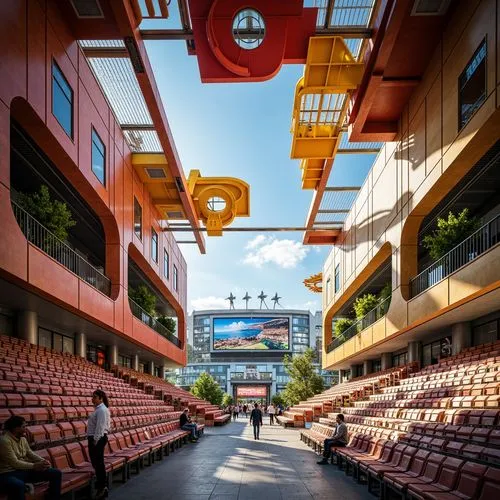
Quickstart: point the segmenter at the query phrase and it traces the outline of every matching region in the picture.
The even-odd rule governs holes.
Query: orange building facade
[[[341,370],[343,377],[358,376],[413,360],[428,364],[471,345],[498,339],[500,311],[499,183],[500,95],[498,66],[500,60],[499,41],[499,2],[494,0],[478,0],[467,2],[452,2],[446,16],[446,22],[424,72],[413,77],[414,88],[399,117],[395,139],[384,144],[357,196],[323,268],[323,368]],[[465,208],[477,219],[476,231],[438,261],[432,261],[422,240],[435,230],[438,218],[447,218],[449,211],[457,214]],[[335,325],[340,318],[354,319],[352,307],[356,298],[368,293],[377,296],[386,285],[393,295],[336,338]],[[403,63],[388,56],[385,61],[386,69]],[[384,67],[378,67],[378,74],[384,74]],[[372,95],[373,107],[377,102],[376,95]],[[350,127],[356,131],[356,120]]]
[[[0,239],[0,296],[2,333],[15,334],[33,343],[39,343],[41,332],[45,343],[60,344],[60,336],[64,337],[67,349],[84,356],[89,352],[110,365],[121,363],[159,375],[166,366],[180,366],[186,363],[186,263],[172,233],[162,231],[166,223],[156,209],[149,193],[132,166],[132,151],[75,35],[77,28],[52,0],[7,0],[0,5],[2,55],[0,62],[0,201],[2,235]],[[15,192],[33,192],[41,184],[47,184],[54,198],[66,202],[78,221],[75,230],[80,231],[70,249],[36,235],[36,222],[25,223],[28,216],[15,202]],[[155,293],[158,303],[165,314],[178,320],[176,335],[166,335],[154,320],[141,310],[132,311],[128,296],[130,280],[144,284]],[[65,114],[52,99],[70,101],[70,115]],[[88,254],[100,254],[99,265],[89,265]],[[104,161],[104,171],[96,170],[94,154]],[[102,27],[112,36],[119,28],[103,23]],[[169,129],[157,131],[159,136],[168,137]]]

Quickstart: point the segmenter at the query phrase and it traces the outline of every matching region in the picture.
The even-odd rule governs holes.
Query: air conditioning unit
[[[99,0],[69,0],[72,5],[78,18],[85,19],[89,19],[104,18],[104,16]]]
[[[445,14],[452,0],[416,0],[413,6],[411,14],[413,16],[441,16]]]
[[[162,168],[153,168],[149,167],[145,169],[148,175],[151,179],[166,179],[167,177],[165,170]]]

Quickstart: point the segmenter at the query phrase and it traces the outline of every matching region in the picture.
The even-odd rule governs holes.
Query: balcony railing
[[[390,304],[391,297],[389,296],[381,302],[374,308],[368,312],[365,316],[346,329],[341,336],[334,338],[332,342],[327,347],[327,353],[332,351],[354,336],[370,326],[386,314]]]
[[[272,381],[272,372],[260,372],[256,373],[236,372],[232,372],[231,375],[231,381]]]
[[[108,277],[99,271],[69,246],[61,240],[34,218],[25,210],[13,201],[11,201],[13,211],[19,226],[28,241],[65,267],[87,283],[106,295],[110,296],[111,292],[111,283]]]
[[[182,348],[182,343],[179,338],[170,331],[162,324],[150,315],[135,302],[129,298],[129,304],[133,315],[147,325],[152,329],[180,348]]]
[[[497,216],[483,226],[437,261],[425,269],[410,281],[410,289],[412,298],[439,282],[463,266],[469,263],[494,246],[500,241],[500,216]]]

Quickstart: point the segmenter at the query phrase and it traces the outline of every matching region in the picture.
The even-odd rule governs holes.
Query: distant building
[[[196,311],[188,316],[188,340],[193,348],[193,360],[184,368],[176,370],[176,384],[184,388],[191,387],[202,372],[207,372],[215,378],[223,391],[242,401],[247,400],[256,400],[269,401],[274,394],[283,391],[289,379],[282,361],[285,354],[300,354],[310,347],[316,350],[321,341],[321,311],[313,315],[307,310],[253,310],[214,310]],[[316,359],[318,372],[323,376],[326,388],[337,382],[337,373],[320,370],[320,351]]]

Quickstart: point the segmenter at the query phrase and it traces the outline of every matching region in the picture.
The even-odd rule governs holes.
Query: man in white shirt
[[[267,411],[268,412],[270,419],[270,425],[273,425],[274,423],[275,408],[273,404],[272,403],[268,406]]]

